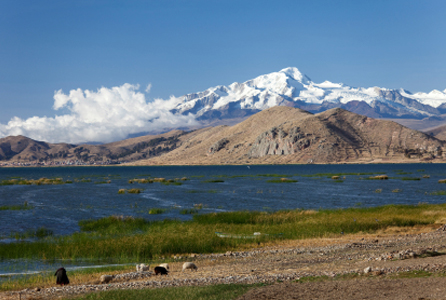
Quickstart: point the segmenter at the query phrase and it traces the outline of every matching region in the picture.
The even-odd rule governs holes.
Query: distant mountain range
[[[95,164],[128,162],[143,165],[236,164],[276,164],[299,163],[342,163],[411,162],[446,162],[446,141],[436,138],[433,133],[426,134],[403,126],[395,122],[367,117],[339,108],[333,108],[321,113],[314,114],[297,108],[276,106],[260,112],[233,126],[212,126],[188,132],[178,130],[156,136],[150,135],[102,145],[91,145],[53,144],[37,141],[21,136],[12,136],[0,139],[0,156],[1,164],[12,165],[16,162],[26,162],[34,164],[54,165],[67,164]],[[434,133],[443,136],[445,128],[440,128]]]
[[[406,90],[401,89],[397,90],[375,87],[364,88],[360,87],[356,88],[340,83],[334,83],[327,81],[320,83],[314,83],[310,78],[303,74],[296,68],[286,68],[281,71],[263,75],[243,83],[234,83],[228,86],[221,86],[213,87],[201,92],[186,95],[181,98],[181,102],[171,111],[178,114],[187,114],[191,113],[204,123],[215,123],[215,120],[242,118],[275,106],[285,106],[303,109],[313,113],[318,113],[334,108],[342,108],[360,114],[375,118],[406,118],[413,119],[436,118],[442,120],[446,115],[446,89],[442,91],[434,90],[429,93],[417,93],[413,94]]]

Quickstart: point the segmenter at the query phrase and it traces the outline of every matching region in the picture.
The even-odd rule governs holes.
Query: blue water
[[[130,167],[115,166],[99,167],[12,168],[0,168],[0,181],[18,177],[28,179],[51,178],[60,177],[64,180],[91,179],[91,182],[77,182],[61,185],[24,185],[0,186],[0,206],[23,204],[25,201],[34,208],[27,210],[0,210],[0,243],[15,242],[9,236],[16,232],[24,232],[42,227],[53,231],[55,235],[65,235],[79,231],[78,220],[96,219],[112,215],[143,217],[149,220],[171,218],[187,220],[192,216],[180,214],[181,209],[191,209],[197,204],[202,204],[203,208],[199,213],[240,210],[259,210],[341,208],[360,206],[366,207],[393,204],[444,203],[446,196],[433,196],[431,192],[446,189],[446,185],[438,183],[438,179],[446,179],[446,167],[441,164],[380,164],[378,165],[290,165],[246,166],[194,166]],[[347,173],[372,172],[386,174],[391,177],[420,177],[425,174],[431,175],[429,179],[423,178],[419,181],[404,181],[400,179],[378,180],[359,180],[369,175],[347,175],[343,183],[338,183],[328,177],[307,177],[301,176],[322,173]],[[179,186],[173,185],[127,183],[130,178],[146,178],[150,176],[170,179],[186,177],[189,179]],[[290,179],[297,179],[297,183],[267,183],[268,177],[242,177],[230,178],[230,176],[255,175],[260,174],[278,174],[291,175]],[[118,189],[143,188],[141,194],[118,194]],[[168,209],[165,214],[153,215],[147,214],[150,208],[163,208]],[[11,263],[0,262],[0,274],[8,273]],[[205,180],[220,179],[225,181],[220,183],[204,183]],[[30,262],[31,267],[25,270],[43,269]],[[105,180],[111,180],[111,184],[94,184]],[[397,175],[402,171],[412,174]],[[402,190],[398,193],[392,193],[396,189]],[[383,191],[377,193],[377,188]]]

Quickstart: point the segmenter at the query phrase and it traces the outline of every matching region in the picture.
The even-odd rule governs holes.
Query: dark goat
[[[162,275],[168,275],[168,272],[164,267],[160,267],[158,266],[154,268],[155,275],[161,274]]]

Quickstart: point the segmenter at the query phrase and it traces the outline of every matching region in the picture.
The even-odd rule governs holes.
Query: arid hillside
[[[279,106],[257,113],[244,121],[234,126],[223,126],[208,128],[192,136],[185,135],[184,143],[176,149],[157,157],[134,162],[139,165],[150,164],[266,164],[301,163],[343,163],[404,162],[444,162],[446,157],[443,151],[446,143],[422,132],[410,129],[392,121],[379,120],[356,114],[342,109],[336,108],[317,114],[313,114],[296,108]]]
[[[177,130],[158,135],[149,135],[101,145],[91,145],[53,144],[37,141],[21,136],[9,137],[0,139],[0,162],[35,162],[46,164],[70,161],[94,163],[107,162],[123,162],[139,165],[150,165],[177,164],[181,165],[198,164],[277,164],[300,163],[367,163],[390,162],[446,162],[445,141],[437,138],[442,138],[440,127],[438,134],[428,134],[413,130],[391,121],[374,119],[339,108],[334,108],[321,113],[315,114],[296,108],[281,106],[277,106],[260,112],[233,126],[222,125],[204,128],[188,132]]]
[[[0,161],[15,162],[36,162],[46,163],[66,161],[96,162],[107,161],[132,161],[159,155],[172,150],[182,143],[181,139],[185,132],[177,130],[163,134],[154,136],[149,135],[101,145],[91,145],[87,144],[77,145],[61,143],[55,144],[37,141],[31,139],[23,136],[12,136],[0,139]]]

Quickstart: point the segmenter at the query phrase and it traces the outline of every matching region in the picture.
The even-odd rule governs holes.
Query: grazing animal
[[[166,268],[158,266],[154,268],[155,275],[159,275],[157,274],[164,275],[168,275],[168,270],[167,272]]]
[[[159,267],[163,267],[168,270],[169,270],[169,266],[168,263],[163,263],[158,265]]]
[[[182,271],[186,271],[184,270],[189,269],[197,271],[198,269],[198,268],[194,263],[190,262],[185,262],[183,265]]]
[[[64,285],[69,284],[69,280],[67,276],[65,268],[61,267],[63,268],[60,268],[56,271],[54,276],[56,276],[56,284]]]
[[[150,270],[150,265],[141,264],[137,264],[136,267],[136,271],[139,272],[145,272]]]
[[[111,275],[102,275],[100,278],[100,282],[103,283],[107,283],[111,281],[113,281],[111,280],[115,277]]]

